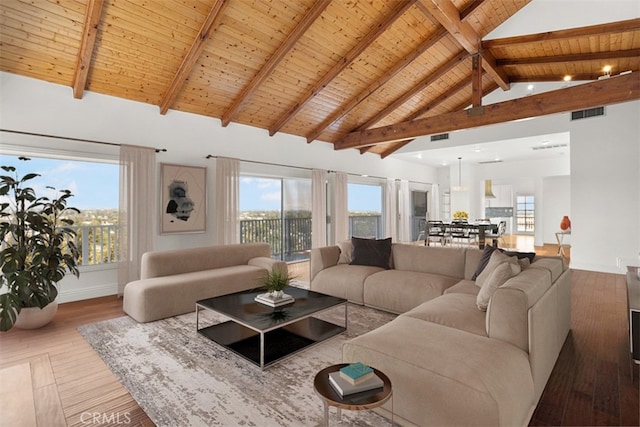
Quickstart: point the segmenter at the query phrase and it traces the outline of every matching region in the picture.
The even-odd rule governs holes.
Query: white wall
[[[571,262],[573,268],[601,271],[621,272],[620,259],[637,258],[639,250],[640,220],[640,200],[638,196],[640,185],[640,101],[606,107],[606,116],[573,122],[571,128],[571,203],[572,239]]]
[[[161,115],[157,106],[121,99],[85,91],[84,99],[73,99],[71,88],[11,74],[0,71],[0,129],[109,142],[164,148],[169,151],[157,155],[158,162],[208,167],[208,207],[207,232],[199,234],[156,235],[156,249],[166,249],[202,246],[215,242],[214,228],[215,208],[211,192],[215,184],[215,160],[206,160],[208,154],[248,160],[331,170],[429,183],[435,182],[436,169],[390,158],[383,159],[373,154],[360,154],[358,150],[335,151],[332,144],[317,142],[308,144],[304,138],[279,133],[273,137],[268,137],[268,131],[233,123],[225,128],[221,127],[220,120],[176,111],[169,111],[167,115]],[[117,147],[50,138],[44,138],[0,132],[0,151],[33,150],[52,154],[60,151],[78,157],[96,157],[113,160],[118,156]],[[96,270],[84,268],[79,281],[72,277],[66,278],[62,284],[60,298],[61,302],[115,293],[116,285],[115,270]],[[269,171],[274,167],[246,165],[251,169]]]
[[[542,180],[542,196],[539,218],[541,222],[544,235],[542,236],[544,243],[557,243],[555,233],[560,231],[560,222],[566,214],[572,221],[573,217],[571,211],[571,178],[567,176],[559,177],[548,177]]]

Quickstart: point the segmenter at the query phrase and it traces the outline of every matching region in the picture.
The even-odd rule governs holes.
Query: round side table
[[[334,390],[329,381],[329,373],[338,371],[343,367],[349,364],[343,363],[330,366],[317,373],[314,379],[314,389],[317,395],[322,399],[324,407],[324,417],[325,425],[329,426],[329,406],[337,407],[338,419],[341,419],[341,409],[354,410],[367,410],[379,407],[391,399],[391,425],[393,425],[393,395],[391,382],[387,376],[377,369],[373,368],[376,375],[383,381],[384,385],[382,389],[367,391],[341,397],[339,393]]]

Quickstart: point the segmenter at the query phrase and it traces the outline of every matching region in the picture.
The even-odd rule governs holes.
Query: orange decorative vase
[[[565,231],[569,229],[571,226],[571,222],[568,216],[564,215],[562,219],[560,225],[561,230]]]

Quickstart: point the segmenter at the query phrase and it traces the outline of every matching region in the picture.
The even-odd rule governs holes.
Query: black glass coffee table
[[[293,303],[274,308],[257,302],[253,299],[264,290],[247,291],[196,301],[196,328],[199,333],[257,365],[262,369],[295,353],[343,332],[347,330],[347,300],[295,287],[288,287],[283,291],[296,299]],[[200,328],[200,311],[204,309],[219,313],[231,320]],[[342,324],[319,318],[320,314],[339,306],[344,306],[344,316]]]

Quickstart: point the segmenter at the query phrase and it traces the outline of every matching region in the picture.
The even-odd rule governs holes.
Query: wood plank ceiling
[[[356,148],[386,157],[418,136],[518,118],[509,114],[518,108],[518,103],[491,110],[482,107],[482,96],[494,90],[508,90],[511,82],[561,81],[566,75],[575,80],[594,80],[592,90],[578,93],[558,108],[558,100],[567,98],[566,93],[541,96],[520,109],[520,116],[532,116],[588,107],[591,93],[606,93],[596,99],[604,104],[640,98],[640,19],[504,39],[482,40],[486,35],[526,5],[530,0],[171,0],[1,0],[0,5],[0,70],[72,87],[75,98],[81,98],[86,90],[157,105],[161,115],[176,110],[219,118],[224,126],[234,122],[267,129],[271,135],[283,132],[333,143],[337,149]],[[635,71],[613,85],[607,80],[599,80],[604,65],[610,65],[614,75],[627,70]]]

